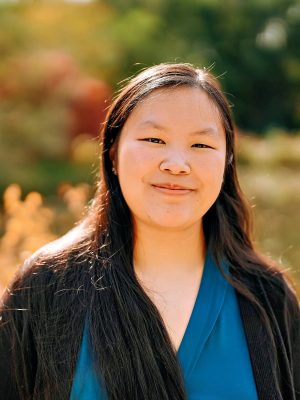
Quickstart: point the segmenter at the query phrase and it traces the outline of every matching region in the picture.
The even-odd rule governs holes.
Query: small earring
[[[116,176],[117,174],[117,172],[114,166],[112,167],[112,171]]]

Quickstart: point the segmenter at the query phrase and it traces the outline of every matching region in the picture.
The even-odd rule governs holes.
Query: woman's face
[[[201,89],[188,87],[157,89],[145,98],[132,112],[121,130],[119,141],[109,152],[116,168],[121,189],[135,222],[150,225],[164,229],[183,229],[202,222],[202,218],[218,197],[222,184],[225,164],[226,148],[225,132],[216,106]],[[189,189],[184,191],[160,189],[153,185],[167,185],[179,185]]]

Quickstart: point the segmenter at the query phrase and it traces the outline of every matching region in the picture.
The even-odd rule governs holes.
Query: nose
[[[178,153],[171,156],[161,162],[160,167],[161,171],[167,171],[173,174],[189,174],[190,172],[190,167],[186,161],[184,159],[182,155],[181,157]]]

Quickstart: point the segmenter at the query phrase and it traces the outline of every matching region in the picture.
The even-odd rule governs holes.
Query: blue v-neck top
[[[177,357],[182,370],[188,400],[258,400],[257,392],[253,373],[246,339],[238,305],[235,289],[227,282],[215,264],[209,252],[207,251],[202,278],[194,306],[184,335],[177,353]],[[70,400],[108,400],[105,392],[103,383],[98,379],[92,364],[93,354],[89,340],[88,326],[85,322],[83,337],[73,381]],[[230,273],[227,265],[223,263],[225,272]]]

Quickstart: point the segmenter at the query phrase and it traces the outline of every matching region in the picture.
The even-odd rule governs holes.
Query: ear
[[[111,147],[109,151],[109,157],[111,160],[114,168],[116,169],[117,167],[117,143],[115,142]]]

